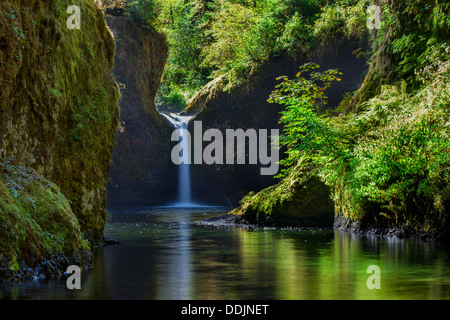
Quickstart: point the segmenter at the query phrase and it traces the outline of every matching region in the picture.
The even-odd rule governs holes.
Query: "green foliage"
[[[218,14],[211,30],[213,36],[215,40],[209,47],[205,48],[205,63],[217,69],[222,69],[222,72],[228,72],[233,66],[244,65],[248,65],[255,60],[264,60],[264,57],[262,57],[263,51],[256,51],[253,42],[255,41],[253,31],[259,22],[260,18],[257,13],[252,9],[240,4],[235,4],[224,1],[220,3],[221,8],[220,10],[221,14]]]
[[[297,54],[306,50],[306,47],[312,45],[312,29],[311,25],[307,24],[303,17],[297,12],[296,12],[292,18],[286,24],[282,34],[280,36],[276,41],[276,50],[280,52],[284,51],[293,56]]]
[[[424,70],[416,70],[417,81],[423,85],[418,89],[408,94],[405,80],[397,86],[383,86],[381,94],[365,103],[358,114],[333,116],[321,113],[320,108],[324,103],[324,91],[336,77],[336,72],[313,72],[318,66],[310,64],[302,67],[297,79],[290,81],[285,76],[270,100],[286,105],[281,121],[287,125],[281,141],[288,149],[288,157],[283,164],[289,167],[283,173],[291,172],[297,162],[309,163],[317,169],[316,174],[332,189],[334,201],[340,213],[352,219],[383,222],[388,224],[412,226],[430,231],[443,227],[446,222],[450,200],[450,102],[450,48],[446,46],[432,48],[431,62]],[[305,71],[311,72],[307,78],[302,78]]]
[[[370,1],[362,0],[357,1],[340,1],[333,5],[329,5],[323,8],[319,18],[314,25],[314,35],[322,39],[333,39],[337,40],[346,37],[362,37],[367,30],[366,23],[368,17],[367,15],[366,8],[370,5]]]
[[[399,22],[397,17],[393,16],[393,10],[387,6],[383,9],[387,20],[391,21],[394,31],[392,35],[392,40],[389,44],[388,49],[392,53],[396,60],[396,71],[398,78],[403,78],[411,88],[417,88],[419,84],[414,74],[414,70],[423,68],[427,66],[429,62],[428,56],[435,51],[432,46],[439,46],[447,43],[450,36],[450,3],[442,1],[437,1],[433,4],[426,1],[415,1],[410,0],[401,2],[402,15]]]
[[[169,57],[171,64],[177,68],[179,72],[183,72],[182,77],[188,79],[193,79],[202,71],[201,66],[202,61],[201,50],[203,42],[203,34],[200,25],[201,21],[198,21],[194,15],[194,9],[192,4],[185,4],[178,3],[178,6],[173,9],[178,13],[171,16],[171,27],[166,29],[165,32],[168,37],[170,49],[170,55]]]
[[[185,96],[181,93],[175,90],[170,92],[170,94],[166,95],[162,95],[158,97],[159,98],[155,100],[157,105],[162,105],[166,107],[171,111],[176,112],[182,111],[186,106],[187,104]]]
[[[351,97],[347,95],[339,108],[327,113],[322,112],[326,101],[326,90],[333,81],[338,80],[336,70],[317,72],[318,66],[314,64],[303,65],[296,79],[280,78],[283,82],[277,86],[269,101],[287,106],[280,120],[286,126],[280,141],[287,149],[287,157],[282,163],[285,167],[280,176],[285,178],[276,186],[266,189],[256,195],[251,194],[242,201],[241,206],[235,213],[256,214],[272,213],[280,210],[286,215],[293,215],[285,210],[281,200],[299,187],[290,183],[295,173],[306,179],[311,175],[319,178],[330,187],[336,213],[364,225],[401,227],[408,227],[411,231],[430,232],[449,230],[450,186],[450,91],[449,3],[442,1],[393,1],[382,1],[382,30],[377,33],[377,41],[370,73],[366,80],[366,87],[376,91],[365,96],[374,98],[361,100],[353,113],[345,112],[345,106],[350,103]],[[289,51],[303,50],[298,44],[288,39],[299,37],[304,42],[316,43],[321,40],[344,36],[350,37],[364,32],[366,1],[335,1],[322,8],[321,12],[313,23],[300,13],[293,16],[284,29],[285,37],[277,49]],[[389,74],[390,85],[379,85]]]
[[[169,58],[164,72],[160,91],[157,95],[167,97],[175,91],[187,96],[197,91],[209,81],[225,74],[227,81],[227,90],[249,78],[262,64],[273,56],[282,55],[296,56],[301,53],[310,52],[328,35],[340,36],[342,32],[349,36],[355,35],[360,36],[366,31],[365,20],[366,14],[364,6],[368,1],[342,0],[329,1],[323,0],[254,0],[248,1],[214,0],[210,1],[158,0],[159,17],[155,25],[168,36],[169,48]],[[337,6],[342,13],[339,17],[340,29],[331,27],[327,19],[338,19],[329,13]]]
[[[315,71],[320,67],[316,64],[312,63],[308,63],[300,67],[300,72],[298,72],[295,79],[291,80],[284,76],[279,78],[284,81],[276,87],[277,89],[270,96],[269,102],[281,104],[286,106],[286,110],[282,112],[281,123],[285,124],[284,129],[284,133],[280,138],[280,144],[287,147],[287,158],[280,162],[288,168],[283,170],[281,176],[283,176],[293,168],[300,158],[315,162],[322,162],[324,158],[335,158],[343,155],[345,146],[347,142],[340,132],[329,123],[329,118],[324,114],[323,109],[327,102],[327,98],[324,94],[333,81],[341,81],[337,76],[341,74],[336,70],[328,70],[323,72]]]
[[[159,29],[167,36],[169,47],[169,55],[163,75],[157,96],[159,102],[175,102],[177,96],[180,103],[183,95],[185,100],[207,83],[209,72],[202,64],[203,61],[202,48],[207,40],[204,31],[204,23],[208,20],[207,15],[198,15],[198,8],[194,3],[177,0],[158,0],[159,19],[154,25]]]
[[[11,271],[16,272],[18,271],[20,267],[17,261],[16,256],[13,256],[13,257],[9,264],[8,263],[8,267]]]
[[[150,26],[154,23],[157,18],[158,14],[156,10],[155,2],[152,0],[136,0],[129,2],[129,11],[132,17],[139,21],[142,25],[146,26]]]

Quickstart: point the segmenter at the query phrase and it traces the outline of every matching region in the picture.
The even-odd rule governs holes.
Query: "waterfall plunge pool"
[[[162,207],[111,211],[105,230],[105,237],[120,240],[120,244],[101,248],[96,251],[93,270],[82,272],[81,290],[68,290],[64,279],[45,282],[36,281],[5,285],[0,290],[0,298],[7,299],[99,299],[202,300],[206,299],[225,300],[277,299],[281,300],[358,299],[450,299],[450,252],[444,244],[411,240],[369,237],[325,229],[242,228],[238,226],[207,224],[201,222],[224,214],[228,208],[205,207],[189,209]],[[367,267],[375,264],[381,269],[381,289],[369,290],[366,284],[368,278]]]

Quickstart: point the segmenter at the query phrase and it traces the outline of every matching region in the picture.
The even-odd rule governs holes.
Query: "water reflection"
[[[166,300],[170,299],[183,300],[187,300],[191,299],[191,277],[191,268],[192,264],[191,253],[191,233],[190,218],[189,214],[181,213],[178,212],[177,216],[177,220],[179,224],[175,236],[166,244],[168,252],[168,255],[163,255],[163,259],[160,264],[160,270],[158,270],[161,275],[158,279],[158,283],[157,287],[160,289],[155,299],[162,299]]]
[[[448,299],[450,295],[450,262],[447,248],[441,244],[416,241],[367,237],[330,230],[309,230],[245,229],[233,227],[196,225],[190,222],[203,220],[222,213],[218,210],[196,208],[190,210],[156,209],[113,213],[106,229],[107,236],[121,241],[120,245],[103,248],[97,252],[94,270],[83,275],[82,290],[75,292],[67,290],[64,281],[23,285],[0,289],[3,298],[72,299],[297,299]],[[366,271],[369,265],[378,265],[381,270],[381,290],[369,290],[365,284],[370,275]]]

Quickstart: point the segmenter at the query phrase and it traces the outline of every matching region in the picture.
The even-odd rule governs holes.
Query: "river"
[[[82,290],[67,290],[65,280],[31,281],[7,286],[0,289],[0,299],[140,299],[189,300],[212,299],[216,300],[277,299],[287,300],[312,299],[450,299],[450,252],[445,245],[431,242],[362,236],[333,230],[305,229],[246,228],[235,226],[198,223],[204,220],[219,216],[226,212],[226,208],[202,207],[192,209],[172,208],[153,208],[110,211],[104,235],[120,241],[118,245],[107,246],[96,251],[93,269],[82,273]],[[381,289],[368,289],[366,282],[371,275],[367,273],[367,268],[374,264],[380,268]]]

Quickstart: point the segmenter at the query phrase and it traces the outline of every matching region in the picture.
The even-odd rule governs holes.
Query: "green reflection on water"
[[[260,232],[242,230],[235,233],[240,236],[242,267],[250,281],[257,281],[263,272],[268,282],[273,282],[275,287],[273,298],[285,300],[292,299],[448,299],[450,295],[450,279],[448,255],[442,245],[411,240],[385,239],[370,237],[362,237],[338,231],[302,231],[281,233],[275,230]],[[381,271],[381,289],[368,289],[366,282],[371,274],[367,274],[367,268],[372,265],[377,265]]]
[[[223,211],[203,210],[172,210],[151,209],[137,212],[131,211],[112,214],[105,230],[105,236],[120,240],[122,244],[97,250],[94,270],[83,274],[81,291],[68,291],[64,280],[15,286],[1,290],[3,298],[12,299],[175,299],[278,299],[283,300],[356,299],[448,299],[450,295],[450,262],[447,249],[443,244],[358,236],[353,234],[330,230],[245,229],[231,226],[198,225],[191,223],[220,215]],[[370,275],[366,271],[370,265],[378,265],[381,271],[381,289],[369,290],[365,284]]]

